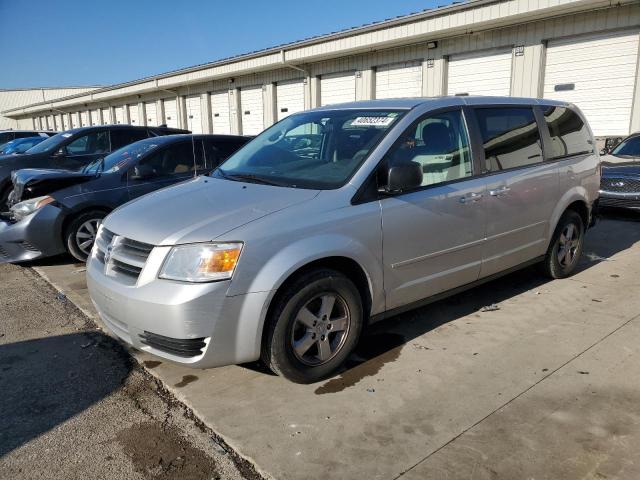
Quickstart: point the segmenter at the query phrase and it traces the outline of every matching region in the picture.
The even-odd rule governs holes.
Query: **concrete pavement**
[[[134,356],[240,454],[254,462],[263,474],[277,478],[344,478],[348,479],[449,478],[639,478],[635,458],[640,445],[640,377],[638,347],[640,343],[640,274],[640,224],[632,217],[621,220],[605,220],[589,233],[580,273],[568,280],[548,281],[530,268],[452,298],[378,324],[367,334],[345,372],[323,383],[308,386],[294,385],[264,371],[257,364],[199,371],[186,369],[138,352]],[[36,268],[88,314],[96,316],[87,297],[82,266],[51,262]],[[499,310],[482,311],[485,305],[498,304]]]

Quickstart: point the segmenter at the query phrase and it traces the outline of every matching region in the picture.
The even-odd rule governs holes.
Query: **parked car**
[[[633,209],[640,209],[640,131],[626,138],[612,150],[610,154],[602,157],[602,174],[599,206]]]
[[[567,278],[576,268],[599,189],[599,158],[591,131],[579,110],[571,104],[548,100],[489,97],[448,97],[432,99],[381,100],[330,106],[291,115],[264,131],[211,174],[137,199],[105,217],[87,266],[87,286],[104,324],[120,338],[139,349],[191,367],[205,368],[262,359],[273,371],[295,382],[315,382],[335,372],[355,348],[364,326],[531,264],[539,263],[551,278]]]
[[[178,133],[190,133],[186,130],[158,127],[148,127],[124,125],[105,125],[72,129],[55,135],[36,145],[20,156],[8,155],[0,156],[0,212],[5,211],[7,199],[12,188],[11,183],[11,172],[23,168],[81,169],[90,163],[121,147],[145,138]]]
[[[32,137],[28,137],[12,140],[6,143],[0,147],[0,155],[16,154],[20,154],[24,153],[31,148],[45,140],[45,139],[49,137],[37,136]]]
[[[99,224],[110,211],[132,199],[161,188],[207,173],[248,141],[248,137],[217,135],[171,135],[145,139],[123,147],[101,159],[96,160],[79,171],[36,169],[25,169],[14,172],[10,211],[0,223],[0,263],[31,260],[67,252],[83,262],[90,253]]]
[[[9,142],[16,139],[37,136],[41,136],[45,138],[48,138],[58,133],[57,132],[49,131],[25,130],[0,130],[0,147]]]

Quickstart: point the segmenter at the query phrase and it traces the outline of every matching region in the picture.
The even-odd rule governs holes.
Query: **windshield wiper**
[[[257,175],[251,174],[232,174],[225,172],[221,169],[217,169],[217,172],[224,178],[237,181],[245,181],[250,183],[254,183],[275,186],[279,186],[286,187],[291,186],[288,184],[268,179]]]

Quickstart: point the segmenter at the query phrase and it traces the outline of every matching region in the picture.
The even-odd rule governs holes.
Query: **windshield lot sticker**
[[[351,126],[380,126],[385,127],[390,125],[395,119],[391,117],[357,117],[352,121]]]

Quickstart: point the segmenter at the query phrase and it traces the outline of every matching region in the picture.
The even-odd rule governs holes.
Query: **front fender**
[[[295,241],[289,244],[272,256],[260,267],[252,273],[248,271],[232,281],[228,295],[236,295],[257,292],[271,291],[275,292],[293,273],[306,265],[315,261],[330,257],[346,257],[356,262],[366,275],[372,302],[372,315],[384,310],[383,278],[382,263],[379,257],[380,251],[374,251],[366,245],[351,237],[340,234],[321,234]]]
[[[585,187],[578,185],[566,191],[557,203],[550,220],[549,227],[549,232],[547,242],[549,245],[561,216],[566,210],[568,206],[577,201],[583,202],[590,211],[593,203],[590,199],[589,192]],[[586,224],[584,228],[588,228]]]

